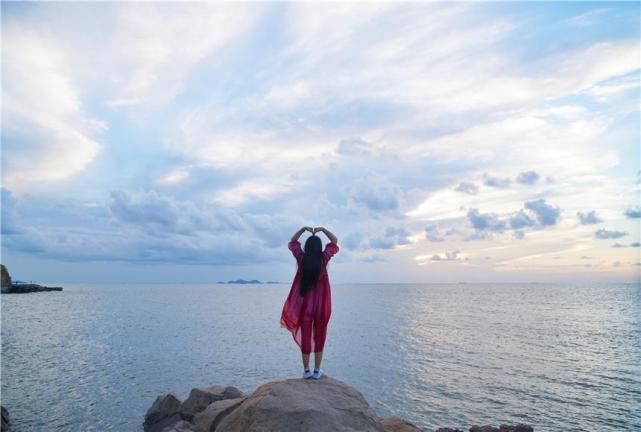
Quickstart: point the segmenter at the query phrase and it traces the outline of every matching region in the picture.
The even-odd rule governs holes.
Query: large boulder
[[[164,429],[181,421],[182,419],[179,412],[181,406],[181,402],[177,395],[173,393],[169,393],[164,395],[158,396],[145,415],[143,426],[145,432],[163,432]]]
[[[10,275],[6,267],[2,264],[0,264],[0,272],[1,286],[2,292],[6,292],[10,289],[12,284],[12,280]]]
[[[162,432],[195,432],[193,424],[189,422],[184,420],[181,420],[176,423],[174,423],[162,429]]]
[[[193,388],[190,393],[189,397],[183,402],[179,410],[181,415],[185,420],[192,421],[195,415],[199,413],[212,403],[220,400],[241,398],[246,396],[244,393],[235,387],[229,386],[208,386],[210,387]]]
[[[501,431],[497,428],[491,425],[482,425],[484,426],[473,425],[469,430],[469,432],[499,432]]]
[[[395,416],[382,419],[381,423],[384,428],[385,432],[421,432],[421,429],[415,425],[407,421]]]
[[[317,432],[336,431],[385,432],[383,427],[360,392],[338,380],[325,376],[319,380],[291,379],[272,382],[262,385],[219,423],[215,429],[216,432],[253,432],[276,431],[294,431]]]
[[[204,410],[195,416],[193,422],[194,423],[196,432],[213,432],[224,417],[237,407],[241,403],[247,398],[243,397],[240,398],[220,400],[211,404]]]
[[[500,432],[533,432],[533,428],[529,425],[520,423],[516,425],[511,425],[501,424],[499,428]]]
[[[0,431],[3,432],[9,431],[9,413],[7,409],[3,406],[0,406],[1,416],[1,427]]]

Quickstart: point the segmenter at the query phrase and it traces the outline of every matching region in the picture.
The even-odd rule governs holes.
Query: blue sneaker
[[[306,369],[304,370],[303,379],[307,379],[312,377],[313,375],[313,373],[309,370],[311,369]]]
[[[322,369],[314,369],[312,376],[313,379],[320,379],[323,373]]]

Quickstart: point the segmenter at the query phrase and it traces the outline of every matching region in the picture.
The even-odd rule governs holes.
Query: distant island
[[[231,280],[226,282],[222,281],[219,281],[215,283],[217,284],[263,284],[264,283],[260,281],[258,280],[250,280],[239,279],[235,280]],[[268,282],[264,282],[266,284],[278,284],[281,282],[273,281],[266,281]]]
[[[1,280],[1,293],[5,294],[26,293],[48,291],[62,291],[63,287],[50,287],[32,283],[25,283],[21,281],[17,281],[13,282],[8,270],[4,265],[0,264]]]

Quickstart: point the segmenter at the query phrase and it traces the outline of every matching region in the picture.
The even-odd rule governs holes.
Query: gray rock
[[[381,422],[386,432],[421,432],[421,429],[415,425],[407,421],[395,416],[392,417],[384,418]]]
[[[182,419],[179,413],[179,409],[181,405],[180,399],[173,393],[169,393],[164,395],[158,396],[145,415],[145,420],[143,426],[145,432],[161,432],[166,427],[178,422]]]
[[[355,431],[370,432],[386,432],[360,392],[342,382],[324,375],[320,380],[291,379],[270,382],[261,386],[221,421],[216,428],[216,432],[253,432],[276,431],[318,432],[334,431],[339,432]]]
[[[164,418],[157,422],[152,424],[144,424],[144,432],[162,432],[166,429],[172,427],[183,420],[179,413],[174,414]]]
[[[1,416],[1,426],[0,431],[3,432],[8,432],[9,430],[9,413],[7,409],[3,406],[0,406]]]
[[[444,428],[440,428],[435,431],[437,432],[463,432],[463,431],[459,429],[455,429],[446,427]]]
[[[188,398],[184,401],[179,410],[182,416],[185,420],[192,421],[195,415],[202,411],[213,402],[221,400],[245,397],[245,394],[237,388],[229,386],[209,386],[211,387],[194,388],[192,389]]]
[[[479,426],[477,425],[473,425],[469,430],[469,432],[500,432],[500,430],[490,425]]]
[[[192,423],[182,420],[177,422],[162,429],[162,432],[194,432],[194,426]]]
[[[524,424],[518,423],[520,424],[514,425],[516,426],[511,425],[501,424],[499,428],[500,432],[533,432],[533,428],[531,426]]]
[[[225,416],[242,403],[247,398],[243,397],[244,398],[239,398],[220,400],[212,403],[206,408],[195,416],[193,421],[194,423],[196,432],[213,432],[215,429]]]

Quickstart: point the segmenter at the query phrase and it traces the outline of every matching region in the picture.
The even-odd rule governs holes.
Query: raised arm
[[[323,227],[316,227],[314,230],[314,232],[321,231],[327,236],[332,243],[337,244],[338,242],[338,240],[336,236],[331,232],[325,228]]]
[[[305,227],[302,227],[292,236],[291,241],[297,241],[304,231],[309,231],[313,233],[313,229],[312,228],[308,226],[303,226]]]

